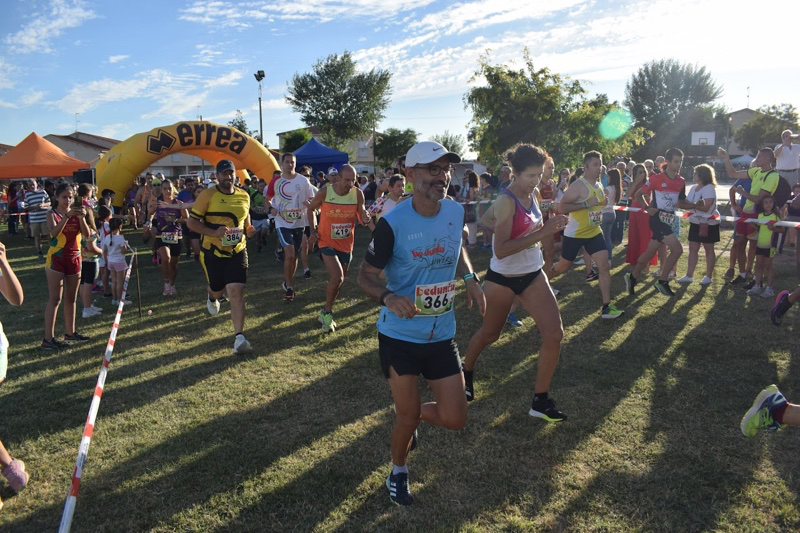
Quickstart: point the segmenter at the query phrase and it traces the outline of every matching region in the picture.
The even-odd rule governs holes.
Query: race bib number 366
[[[455,294],[456,286],[455,280],[436,284],[422,285],[416,286],[415,295],[415,303],[421,314],[428,315],[439,315],[451,311]]]

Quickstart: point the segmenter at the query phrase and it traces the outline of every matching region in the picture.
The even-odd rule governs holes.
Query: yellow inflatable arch
[[[184,153],[199,157],[215,165],[219,160],[230,159],[235,163],[240,183],[248,176],[245,167],[268,181],[275,170],[279,169],[278,163],[269,151],[257,140],[233,128],[205,121],[184,121],[168,126],[156,128],[148,132],[140,133],[116,145],[97,162],[96,169],[98,190],[110,189],[116,192],[115,205],[121,206],[128,190],[138,176],[148,167],[157,161],[173,153]]]

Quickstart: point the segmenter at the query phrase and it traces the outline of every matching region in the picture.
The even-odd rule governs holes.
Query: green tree
[[[739,146],[754,153],[764,146],[773,146],[781,142],[781,133],[788,128],[796,132],[800,128],[797,111],[792,104],[781,104],[776,106],[764,106],[759,109],[757,114],[747,122],[734,133],[734,139]]]
[[[282,152],[293,152],[308,142],[312,137],[312,135],[308,129],[304,128],[300,128],[288,132],[283,138],[283,145],[281,149]]]
[[[703,67],[681,63],[673,59],[664,59],[648,62],[637,71],[626,84],[624,104],[633,115],[637,126],[641,126],[658,134],[662,127],[675,120],[678,115],[693,109],[711,104],[723,94],[722,89],[712,78],[710,73]]]
[[[470,107],[473,115],[468,136],[471,148],[479,154],[480,159],[493,167],[498,163],[503,152],[519,142],[534,143],[548,150],[559,166],[576,165],[582,160],[582,153],[591,150],[599,150],[607,154],[627,154],[635,146],[644,142],[645,130],[641,128],[630,128],[629,122],[614,135],[602,135],[599,125],[607,115],[620,109],[618,105],[609,101],[604,94],[588,100],[579,82],[563,78],[546,68],[536,70],[526,48],[524,52],[525,68],[513,69],[503,65],[491,65],[487,56],[483,56],[471,81],[485,80],[485,84],[471,89],[464,97],[465,107]]]
[[[241,111],[237,109],[234,118],[230,120],[227,124],[228,126],[237,130],[256,139],[263,144],[260,133],[256,130],[249,130],[246,122]]]
[[[355,62],[349,52],[345,51],[341,56],[336,54],[330,55],[324,60],[318,60],[309,73],[295,74],[290,82],[286,99],[294,111],[301,114],[302,121],[309,126],[315,126],[319,128],[326,143],[337,149],[343,149],[349,141],[368,135],[379,121],[384,117],[383,113],[389,104],[391,74],[387,71],[374,69],[368,72],[357,72]]]
[[[442,134],[434,135],[429,139],[432,141],[437,142],[442,145],[450,151],[461,155],[464,153],[465,145],[465,141],[463,136],[459,134],[452,134],[447,130]]]
[[[397,128],[388,128],[382,133],[378,133],[374,144],[373,149],[377,163],[381,166],[387,166],[392,165],[397,158],[405,154],[412,146],[418,142],[418,132],[412,129],[401,130]]]

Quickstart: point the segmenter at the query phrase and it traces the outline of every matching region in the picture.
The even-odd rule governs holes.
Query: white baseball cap
[[[413,167],[419,164],[426,164],[431,163],[444,156],[448,156],[451,163],[457,163],[461,162],[461,158],[458,154],[449,151],[442,145],[436,142],[430,141],[424,141],[418,143],[411,147],[407,153],[405,163],[406,167]]]

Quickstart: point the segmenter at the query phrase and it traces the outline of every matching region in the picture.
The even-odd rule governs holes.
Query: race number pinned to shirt
[[[257,206],[253,208],[254,213],[261,215],[267,214],[267,209],[262,206]]]
[[[540,207],[541,211],[543,212],[547,211],[552,210],[553,206],[553,204],[552,200],[542,200]]]
[[[170,232],[166,233],[162,233],[160,237],[164,244],[177,244],[180,238],[180,234],[176,232]]]
[[[331,238],[335,240],[348,238],[350,236],[352,229],[352,224],[346,223],[340,223],[338,224],[331,224]]]
[[[661,211],[658,212],[659,220],[663,223],[671,226],[672,225],[675,218],[675,214],[671,212]]]
[[[290,222],[300,221],[302,217],[302,209],[286,209],[283,213],[284,219]]]
[[[242,241],[243,232],[241,228],[236,227],[234,228],[227,228],[224,235],[221,240],[221,244],[224,246],[235,246]]]
[[[423,315],[440,315],[451,311],[455,295],[456,285],[456,280],[446,282],[426,285],[417,285],[415,291],[415,303],[417,307]]]
[[[588,213],[589,217],[589,225],[592,227],[597,227],[601,226],[602,220],[602,211],[598,210],[594,211],[590,210]]]

